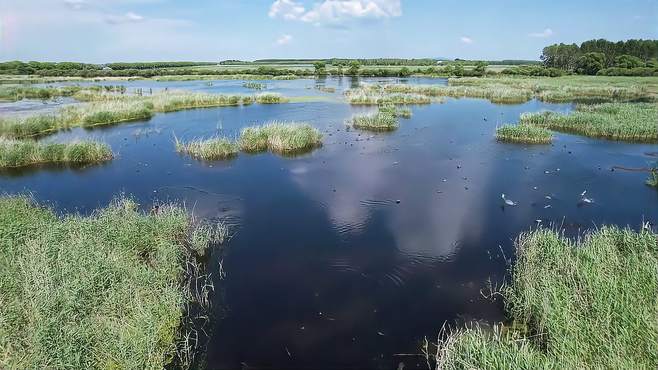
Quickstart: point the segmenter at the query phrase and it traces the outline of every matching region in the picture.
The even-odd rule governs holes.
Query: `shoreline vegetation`
[[[208,139],[196,139],[188,141],[182,141],[175,137],[175,146],[177,152],[188,155],[196,159],[210,161],[231,159],[236,157],[240,151],[247,153],[255,153],[268,151],[283,155],[293,155],[306,153],[322,145],[322,134],[315,128],[308,123],[284,122],[278,122],[274,121],[263,125],[246,127],[242,129],[239,137],[235,141],[225,137],[216,137]]]
[[[52,165],[62,164],[79,166],[100,163],[111,160],[114,156],[110,148],[107,144],[91,141],[87,141],[64,143],[44,143],[31,140],[18,140],[8,139],[0,137],[0,168],[16,168],[39,165]]]
[[[601,227],[575,242],[552,230],[540,229],[521,235],[516,241],[517,260],[513,268],[511,283],[500,291],[511,323],[499,325],[490,330],[475,326],[453,332],[441,343],[436,355],[437,368],[448,369],[530,368],[534,369],[579,368],[653,369],[658,367],[658,323],[656,316],[658,309],[658,250],[656,246],[657,235],[645,228],[638,232],[614,227]]]
[[[139,212],[137,203],[127,198],[118,198],[106,208],[95,211],[90,216],[60,215],[24,196],[5,196],[0,198],[0,285],[3,291],[0,308],[0,367],[15,368],[121,368],[162,369],[172,362],[188,368],[193,360],[196,343],[186,342],[190,334],[184,323],[188,321],[189,308],[193,306],[204,312],[209,310],[207,297],[214,288],[198,259],[209,248],[221,245],[226,235],[225,227],[197,224],[182,207],[163,205],[149,215]],[[203,292],[194,288],[196,280],[203,281]]]

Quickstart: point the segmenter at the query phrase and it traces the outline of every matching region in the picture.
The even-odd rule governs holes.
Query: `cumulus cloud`
[[[275,44],[279,46],[287,45],[288,44],[292,41],[293,37],[292,36],[288,34],[284,34],[276,40]]]
[[[461,42],[465,44],[471,44],[475,41],[471,38],[466,36],[462,36],[460,39]]]
[[[275,0],[270,9],[269,16],[273,18],[281,18],[287,20],[295,20],[319,25],[324,24],[340,24],[351,20],[370,19],[383,19],[387,18],[398,17],[402,15],[401,0],[324,0],[315,4],[312,8],[308,9],[300,2],[293,0]]]
[[[548,28],[547,28],[542,31],[543,32],[530,33],[529,35],[530,37],[543,38],[547,38],[553,35],[554,33],[552,29]]]
[[[144,21],[145,19],[144,17],[138,14],[132,12],[128,12],[122,15],[106,15],[105,20],[107,23],[114,24],[135,23]]]

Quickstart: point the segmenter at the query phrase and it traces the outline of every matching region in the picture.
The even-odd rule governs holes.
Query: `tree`
[[[484,61],[478,61],[475,66],[474,69],[474,71],[477,75],[482,76],[485,74],[487,66],[487,63]]]
[[[597,74],[597,72],[605,67],[605,54],[597,52],[590,52],[585,54],[578,59],[578,63],[577,72],[584,74],[593,75]]]
[[[327,74],[326,69],[326,63],[323,61],[317,61],[314,63],[315,73],[316,75],[320,76],[325,75]]]
[[[349,66],[348,73],[353,76],[358,76],[361,65],[361,63],[357,60],[351,60],[349,64]]]
[[[645,64],[640,58],[625,54],[615,58],[614,66],[620,68],[625,68],[629,69],[633,68],[644,67]]]

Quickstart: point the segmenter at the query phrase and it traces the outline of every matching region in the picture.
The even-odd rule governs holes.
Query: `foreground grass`
[[[517,125],[506,125],[496,128],[496,140],[504,142],[536,144],[548,144],[552,142],[553,136],[550,130],[544,128],[525,124],[521,124]]]
[[[502,291],[509,315],[516,323],[510,328],[498,329],[491,333],[478,328],[472,328],[454,334],[448,338],[437,355],[438,369],[563,369],[607,368],[622,369],[654,369],[658,367],[658,254],[657,235],[647,230],[636,232],[610,227],[604,227],[589,234],[581,242],[573,242],[553,231],[542,229],[521,235],[517,242],[517,260],[512,277],[511,285]]]
[[[239,140],[239,145],[240,149],[246,152],[259,152],[269,150],[276,153],[285,154],[293,154],[307,151],[322,145],[322,136],[318,130],[306,123],[291,123],[274,122],[260,126],[253,126],[242,129]]]
[[[206,160],[215,160],[226,159],[234,157],[238,154],[238,145],[232,141],[226,138],[218,138],[220,137],[203,140],[199,139],[186,142],[179,141],[176,137],[175,145],[177,152],[187,154],[194,158]]]
[[[532,113],[523,114],[520,120],[522,124],[548,128],[553,130],[606,139],[641,142],[658,142],[658,105],[651,103],[608,103],[596,105],[578,105],[573,113],[561,114],[552,112]]]
[[[210,242],[221,242],[221,234],[208,227],[194,229],[184,209],[162,205],[157,213],[147,216],[137,211],[137,205],[131,200],[121,199],[88,217],[76,216],[59,216],[24,197],[2,197],[0,201],[0,368],[103,369],[161,369],[179,354],[180,327],[185,307],[192,298],[192,293],[185,287],[186,269],[194,258],[193,250],[202,252]]]
[[[113,154],[108,145],[102,143],[94,142],[50,143],[45,143],[29,140],[17,140],[0,138],[0,168],[14,168],[46,164],[84,165],[104,162],[113,159]]]

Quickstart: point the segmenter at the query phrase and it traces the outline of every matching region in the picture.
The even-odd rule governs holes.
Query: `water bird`
[[[581,198],[579,203],[584,204],[589,204],[594,203],[594,200],[585,196],[587,192],[587,190],[585,190],[580,194],[580,198]]]
[[[517,203],[511,200],[506,198],[504,192],[502,195],[501,193],[501,198],[502,198],[505,204],[505,205],[510,206],[516,206],[517,204]]]

